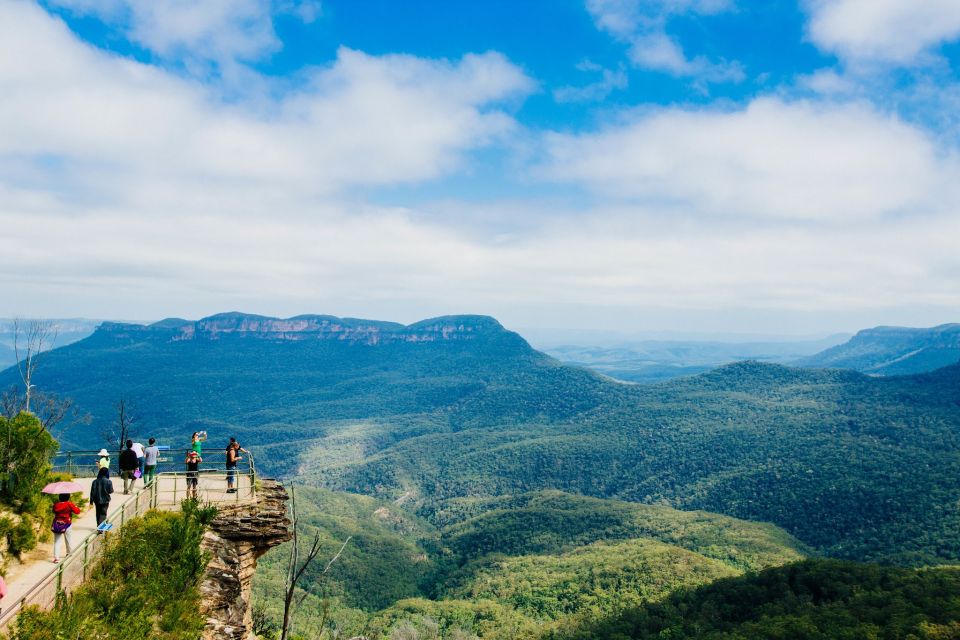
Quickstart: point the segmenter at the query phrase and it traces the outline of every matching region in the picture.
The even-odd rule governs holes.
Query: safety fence
[[[227,492],[227,481],[224,469],[202,469],[196,477],[196,485],[188,472],[168,471],[160,473],[151,484],[137,488],[123,504],[110,512],[105,521],[113,527],[102,534],[95,530],[79,541],[72,540],[72,552],[56,565],[27,591],[14,602],[0,609],[0,632],[5,632],[23,609],[30,606],[51,609],[64,597],[85,581],[97,558],[114,535],[121,532],[126,523],[152,509],[176,509],[183,500],[188,498],[187,490],[195,486],[194,495],[201,504],[221,504],[235,502],[249,502],[256,499],[257,482],[252,455],[246,467],[234,475],[234,492]]]
[[[66,473],[76,477],[97,477],[99,457],[98,450],[79,450],[75,451],[62,451],[55,454],[52,460],[52,471]],[[188,448],[164,448],[160,450],[155,471],[159,474],[185,470],[185,460],[187,453],[192,450]],[[205,471],[224,470],[226,465],[226,450],[207,447],[201,457],[200,470]],[[239,455],[241,459],[237,466],[239,470],[252,471],[253,465],[253,455],[243,449]],[[109,468],[112,475],[119,475],[119,452],[111,451],[109,457]]]

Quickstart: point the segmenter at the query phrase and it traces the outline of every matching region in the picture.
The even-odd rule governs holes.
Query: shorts
[[[236,467],[228,467],[226,470],[226,477],[229,483],[233,483],[236,477],[237,472]]]
[[[187,487],[194,487],[198,486],[198,472],[188,472],[187,479]]]

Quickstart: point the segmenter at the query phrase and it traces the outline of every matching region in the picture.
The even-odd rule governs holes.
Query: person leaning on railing
[[[231,437],[230,442],[226,449],[226,467],[227,493],[236,493],[235,481],[237,472],[237,463],[243,459],[239,456],[239,452],[249,453],[240,446],[235,437]]]

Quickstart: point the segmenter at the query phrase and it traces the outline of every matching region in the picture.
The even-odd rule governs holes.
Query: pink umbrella
[[[69,494],[84,491],[84,487],[79,484],[79,483],[71,481],[61,481],[48,484],[42,489],[42,493],[51,494]]]

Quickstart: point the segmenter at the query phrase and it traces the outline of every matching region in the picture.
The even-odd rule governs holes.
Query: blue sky
[[[624,0],[455,2],[346,0],[47,0],[0,5],[0,220],[10,236],[0,261],[0,285],[8,314],[121,318],[195,317],[232,308],[279,316],[316,312],[410,321],[444,313],[490,313],[513,327],[815,334],[885,323],[926,325],[960,319],[959,186],[960,6],[951,0],[769,0]]]

